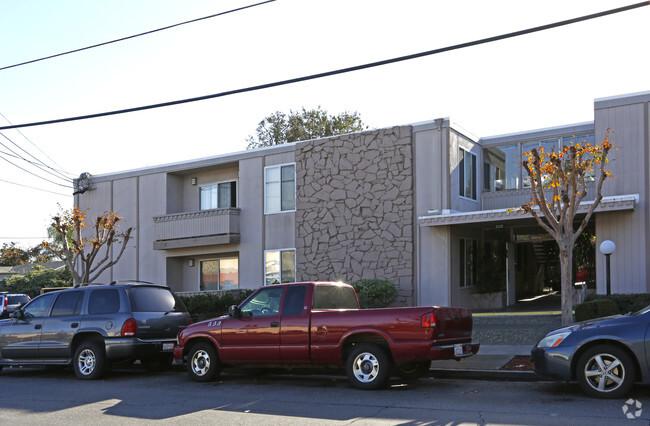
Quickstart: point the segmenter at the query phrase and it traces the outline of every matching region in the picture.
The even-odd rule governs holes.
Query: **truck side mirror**
[[[228,312],[229,316],[233,317],[234,318],[241,318],[242,314],[241,311],[237,305],[233,305],[229,307]]]

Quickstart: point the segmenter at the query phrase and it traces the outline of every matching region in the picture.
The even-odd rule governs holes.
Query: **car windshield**
[[[188,312],[182,301],[175,296],[171,291],[165,288],[155,287],[134,287],[127,290],[133,312]]]
[[[636,312],[631,314],[633,316],[644,314],[650,311],[650,305],[649,305],[644,308]]]
[[[8,296],[8,304],[11,305],[18,305],[27,303],[30,299],[25,295],[18,295],[14,296]]]

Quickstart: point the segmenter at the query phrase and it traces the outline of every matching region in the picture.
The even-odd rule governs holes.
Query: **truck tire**
[[[631,390],[635,380],[635,371],[634,362],[624,350],[612,345],[605,344],[592,347],[582,354],[576,366],[576,375],[579,385],[586,394],[600,398],[618,398],[623,396]]]
[[[220,372],[221,368],[221,364],[214,346],[208,343],[203,342],[195,345],[189,350],[188,365],[187,365],[189,377],[193,380],[199,382],[205,382],[214,380]]]
[[[103,342],[91,340],[81,342],[75,351],[73,362],[73,369],[77,378],[84,380],[93,380],[100,379],[105,373],[107,369],[107,362]]]
[[[424,361],[420,362],[416,362],[400,365],[397,369],[397,375],[404,380],[413,380],[428,376],[430,368],[431,361]]]
[[[379,345],[365,343],[356,345],[348,357],[346,363],[346,369],[348,377],[352,385],[360,389],[368,390],[377,389],[385,386],[390,376],[391,368],[391,359]]]

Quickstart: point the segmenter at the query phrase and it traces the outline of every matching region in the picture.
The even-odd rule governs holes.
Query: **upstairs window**
[[[295,164],[272,166],[265,168],[265,213],[275,213],[295,210],[295,194],[296,190],[295,179]]]
[[[236,184],[235,180],[230,182],[216,183],[216,184],[201,186],[200,189],[200,210],[204,210],[220,208],[236,207]]]
[[[268,285],[294,282],[296,274],[295,267],[295,252],[294,248],[289,250],[271,250],[265,251],[265,285]]]
[[[477,199],[476,188],[477,188],[476,181],[476,167],[477,161],[475,155],[459,147],[459,188],[460,196],[470,199],[475,200]]]

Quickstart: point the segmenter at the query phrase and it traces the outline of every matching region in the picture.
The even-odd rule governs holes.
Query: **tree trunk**
[[[562,319],[562,325],[567,326],[573,324],[573,306],[572,299],[573,297],[572,260],[573,245],[569,244],[565,244],[564,247],[560,247],[561,284],[561,297]]]

